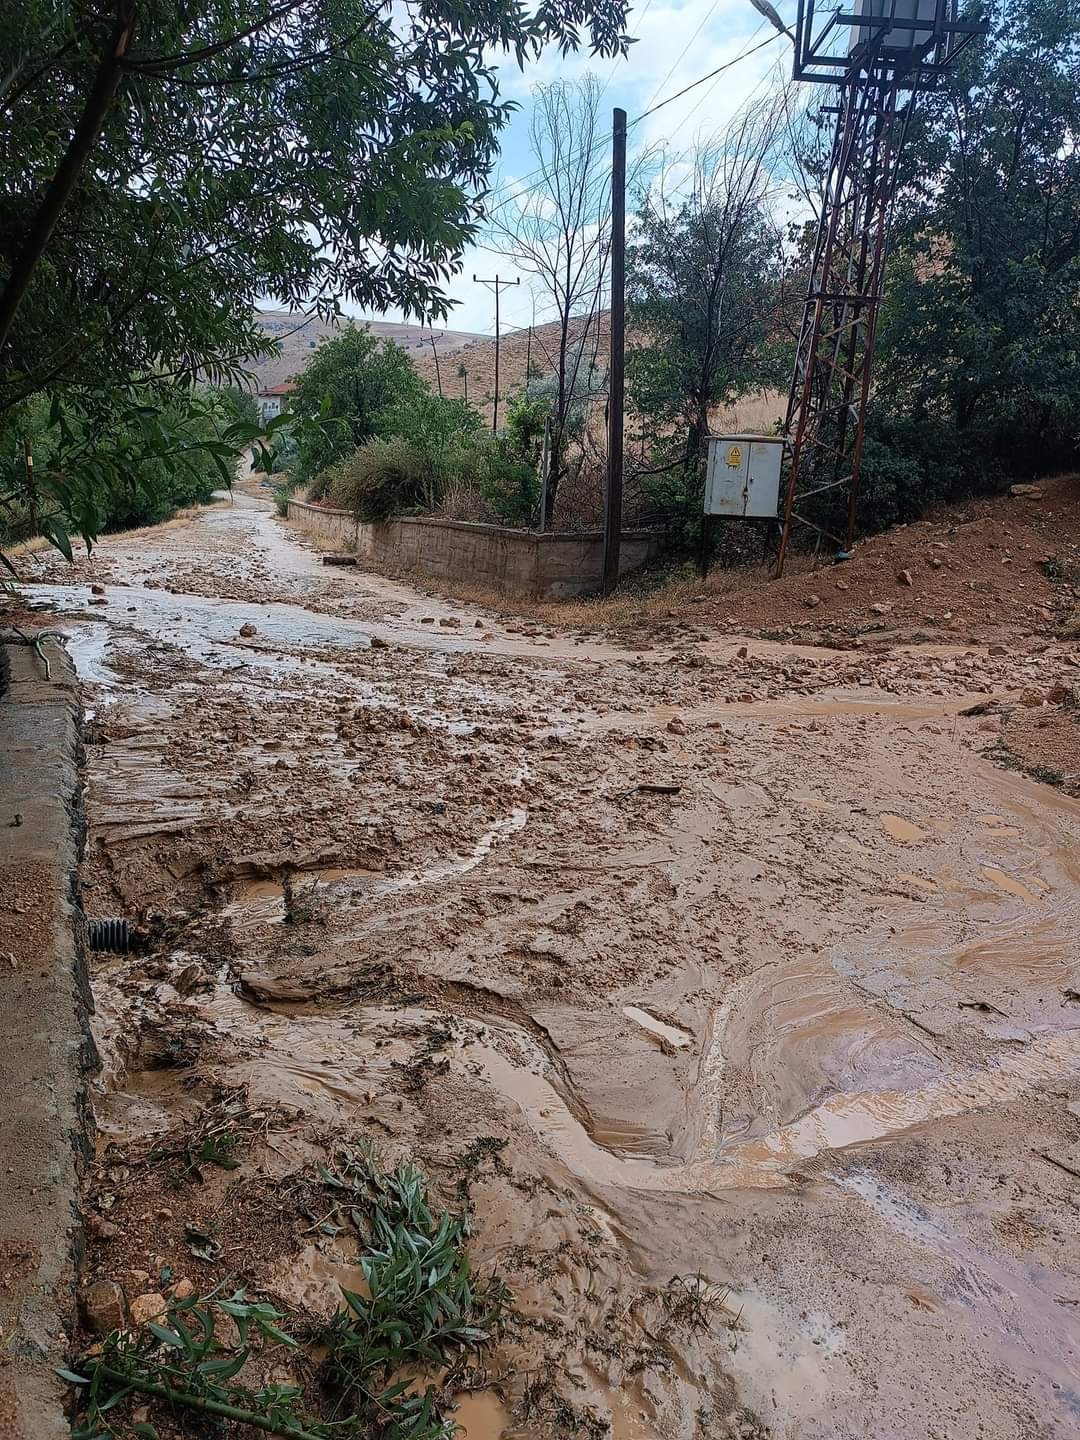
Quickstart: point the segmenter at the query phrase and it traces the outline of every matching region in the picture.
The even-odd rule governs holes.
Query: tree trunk
[[[45,251],[58,219],[70,197],[102,129],[123,77],[123,63],[135,35],[136,0],[120,0],[116,21],[99,63],[91,89],[66,151],[49,184],[0,297],[0,352],[7,343],[18,309],[28,290],[35,270]]]

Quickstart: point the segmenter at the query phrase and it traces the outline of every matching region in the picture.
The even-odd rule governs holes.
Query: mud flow
[[[499,1269],[517,1298],[507,1335],[457,1400],[468,1440],[553,1436],[1032,1440],[1080,1433],[1080,802],[994,764],[991,707],[1070,662],[1053,647],[922,646],[860,654],[663,624],[627,643],[498,616],[359,571],[331,569],[253,493],[234,500],[158,530],[107,541],[72,570],[48,566],[26,593],[64,632],[86,686],[87,913],[137,921],[142,939],[133,955],[95,958],[97,1163],[90,1179],[88,1272],[154,1290],[162,1269],[206,1287],[227,1280],[318,1317],[356,1280],[356,1252],[304,1208],[304,1177],[338,1139],[360,1137],[423,1166],[447,1204],[471,1210],[475,1263]],[[226,1132],[238,1167],[169,1175],[148,1159]]]

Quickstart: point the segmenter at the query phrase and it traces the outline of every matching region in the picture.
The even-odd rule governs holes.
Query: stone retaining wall
[[[548,534],[427,517],[410,517],[379,524],[357,522],[349,511],[293,500],[289,500],[288,517],[314,536],[328,540],[376,567],[407,568],[436,579],[467,581],[506,593],[555,600],[597,591],[601,583],[602,535],[594,532],[579,534]],[[634,571],[659,553],[662,539],[656,532],[623,532],[619,574]]]

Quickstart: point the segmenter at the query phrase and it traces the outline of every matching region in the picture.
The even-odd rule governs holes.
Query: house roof
[[[258,392],[265,396],[282,396],[292,393],[296,387],[295,383],[291,381],[287,381]]]

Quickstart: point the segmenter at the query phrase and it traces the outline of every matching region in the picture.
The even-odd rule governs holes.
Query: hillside
[[[284,382],[302,371],[319,342],[349,323],[348,316],[337,322],[328,322],[318,317],[306,317],[299,311],[259,311],[259,323],[266,333],[279,341],[282,353],[269,359],[247,362],[256,379],[256,387],[261,390]],[[368,328],[372,334],[389,339],[400,345],[415,360],[425,354],[431,364],[431,329],[412,323],[358,319],[353,322]],[[436,328],[434,332],[435,344],[440,356],[448,356],[476,337],[470,332]]]

